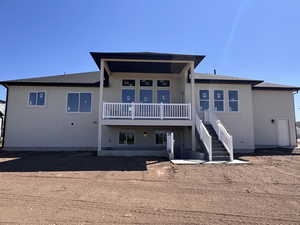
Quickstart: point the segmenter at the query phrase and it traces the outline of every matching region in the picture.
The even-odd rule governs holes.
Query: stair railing
[[[173,160],[174,158],[174,133],[172,132],[169,133],[168,131],[167,136],[167,145],[166,149],[168,154],[169,160]]]
[[[209,122],[213,127],[218,136],[218,138],[223,144],[225,148],[229,154],[231,162],[233,159],[233,138],[227,130],[221,121],[214,112],[209,112],[208,120]]]
[[[205,126],[204,124],[197,113],[196,114],[196,128],[200,137],[200,138],[204,145],[208,153],[209,162],[210,161],[212,161],[212,138]]]

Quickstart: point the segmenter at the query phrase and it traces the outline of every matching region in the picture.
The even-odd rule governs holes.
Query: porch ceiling
[[[180,73],[188,62],[194,62],[195,67],[202,61],[205,56],[201,55],[194,55],[172,54],[147,52],[116,53],[112,53],[90,52],[99,69],[101,68],[101,59],[106,59],[109,68],[111,72],[122,72],[145,73]]]
[[[114,61],[111,61],[107,62],[109,68],[111,72],[120,72],[141,73],[180,73],[183,69],[185,67],[186,63],[170,63],[150,62],[132,62]]]

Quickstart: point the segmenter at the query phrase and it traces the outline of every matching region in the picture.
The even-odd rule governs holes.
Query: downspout
[[[4,150],[3,149],[5,146],[5,137],[6,131],[7,115],[8,103],[9,89],[7,85],[3,84],[2,84],[6,89],[6,99],[5,110],[4,121],[3,125],[4,127],[2,137],[3,137],[2,142],[2,147],[1,145],[0,149]]]

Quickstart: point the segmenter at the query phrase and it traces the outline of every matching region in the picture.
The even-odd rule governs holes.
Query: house
[[[100,71],[5,81],[0,82],[7,88],[7,112],[4,143],[4,149],[8,151],[65,151],[69,150],[84,151],[96,151],[101,156],[166,156],[166,141],[172,132],[174,140],[174,158],[205,158],[209,160],[232,160],[235,153],[253,152],[258,148],[288,147],[293,149],[296,145],[294,95],[300,88],[296,87],[270,83],[258,80],[226,76],[195,73],[194,70],[206,56],[200,55],[167,54],[146,52],[136,53],[108,53],[92,52],[91,55]]]
[[[0,101],[0,143],[2,142],[2,138],[4,126],[4,122],[5,108],[5,101],[1,100]]]
[[[298,122],[300,121],[296,122],[296,133],[297,139],[300,139],[300,122]]]

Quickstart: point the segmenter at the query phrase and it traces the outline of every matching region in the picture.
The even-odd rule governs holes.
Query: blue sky
[[[300,86],[300,43],[299,14],[300,0],[277,1],[267,0],[228,0],[224,1],[216,0],[127,0],[42,0],[0,0],[0,80],[5,80],[77,72],[93,71],[98,70],[89,54],[90,51],[146,51],[197,54],[204,54],[208,57],[197,67],[197,72],[212,72],[215,67],[218,74],[238,76]],[[5,89],[0,88],[0,99],[5,98]],[[296,107],[300,108],[300,96],[296,94]],[[300,109],[297,109],[297,116],[300,121]]]

